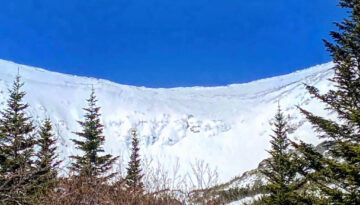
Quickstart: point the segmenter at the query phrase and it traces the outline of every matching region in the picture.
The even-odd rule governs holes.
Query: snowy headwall
[[[86,100],[89,96],[91,87],[94,86],[101,107],[102,121],[105,127],[106,142],[105,147],[106,152],[121,156],[126,160],[130,143],[129,129],[135,127],[139,129],[142,155],[157,159],[167,167],[171,167],[178,160],[182,166],[180,170],[183,174],[189,171],[189,163],[199,160],[204,160],[213,168],[217,167],[222,181],[241,174],[245,171],[256,168],[259,162],[268,156],[265,150],[269,148],[269,136],[271,129],[269,122],[276,110],[278,101],[284,110],[293,118],[292,124],[298,128],[292,136],[295,139],[300,139],[315,143],[319,142],[311,127],[294,106],[298,105],[320,114],[325,114],[320,103],[312,99],[304,87],[304,83],[314,85],[322,91],[326,91],[331,85],[327,80],[333,75],[331,63],[317,66],[287,75],[241,84],[218,87],[194,87],[186,88],[154,89],[122,85],[103,80],[67,75],[48,71],[7,61],[0,60],[0,108],[5,107],[8,94],[8,90],[11,86],[19,68],[22,79],[25,84],[23,88],[27,93],[25,100],[31,106],[29,111],[35,122],[40,122],[46,117],[50,117],[54,124],[55,130],[59,137],[59,150],[61,157],[65,159],[76,151],[70,139],[77,137],[71,132],[80,130],[77,120],[81,120],[83,113],[82,108],[86,106]]]

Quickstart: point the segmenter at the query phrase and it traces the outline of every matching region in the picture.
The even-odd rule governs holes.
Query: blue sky
[[[0,58],[64,73],[102,78],[125,84],[153,87],[202,86],[213,86],[247,82],[258,79],[289,73],[296,70],[331,61],[330,55],[323,46],[322,39],[329,38],[329,31],[334,29],[332,22],[341,20],[346,14],[337,6],[338,0],[198,0],[53,0],[14,0],[8,1],[2,0],[0,8]]]

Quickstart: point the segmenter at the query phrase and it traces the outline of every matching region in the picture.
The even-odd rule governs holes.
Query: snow
[[[60,136],[59,143],[60,156],[65,159],[76,151],[70,139],[77,137],[71,132],[80,130],[77,120],[82,120],[83,111],[92,86],[95,88],[102,114],[102,121],[105,127],[106,142],[105,147],[106,152],[116,155],[120,155],[125,159],[129,156],[130,136],[129,129],[136,126],[139,131],[141,144],[141,152],[143,156],[155,158],[168,167],[172,167],[178,159],[181,165],[180,172],[187,173],[195,160],[204,160],[213,168],[217,167],[221,181],[225,181],[257,167],[259,162],[268,156],[266,150],[270,148],[269,137],[271,130],[269,121],[274,115],[279,101],[284,111],[293,118],[292,124],[299,127],[291,137],[318,144],[319,140],[309,124],[294,106],[299,105],[311,111],[325,115],[321,104],[317,101],[312,99],[304,87],[304,83],[314,85],[322,91],[326,91],[332,85],[326,80],[333,75],[332,63],[327,63],[286,75],[255,81],[249,83],[215,87],[186,87],[166,89],[159,89],[121,85],[105,80],[68,75],[52,72],[42,69],[0,60],[0,109],[5,106],[8,94],[7,90],[11,87],[19,68],[20,73],[25,84],[24,89],[27,93],[25,100],[30,106],[30,112],[34,117],[35,122],[39,122],[46,117],[50,117],[54,124],[55,130]]]
[[[261,194],[257,194],[259,195],[256,195],[252,197],[247,197],[238,201],[233,202],[228,205],[237,205],[250,204],[257,200],[261,199],[262,195]]]

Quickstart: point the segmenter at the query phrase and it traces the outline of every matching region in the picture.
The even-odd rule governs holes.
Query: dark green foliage
[[[325,41],[325,45],[331,53],[335,64],[334,70],[336,75],[329,80],[335,84],[336,89],[330,91],[325,94],[320,94],[318,89],[309,85],[307,88],[312,95],[324,103],[329,111],[337,115],[338,120],[334,121],[321,117],[300,108],[301,111],[307,118],[314,127],[321,135],[327,145],[328,150],[324,155],[320,154],[309,145],[303,143],[297,146],[299,151],[303,153],[307,162],[307,168],[302,174],[317,184],[321,194],[334,204],[360,204],[360,98],[360,4],[360,0],[340,0],[340,6],[348,11],[349,17],[345,19],[340,23],[335,23],[339,30],[338,32],[331,32],[334,43]]]
[[[2,167],[3,167],[5,163],[6,157],[5,148],[4,150],[3,143],[4,143],[6,139],[6,135],[5,134],[1,129],[1,126],[0,129],[0,178],[1,176],[5,170],[2,169]]]
[[[39,137],[37,143],[37,145],[41,148],[37,154],[36,168],[38,171],[38,176],[36,182],[38,185],[34,191],[36,191],[36,194],[45,194],[51,189],[55,187],[57,183],[57,169],[61,161],[58,161],[56,151],[57,149],[56,144],[56,140],[54,135],[52,132],[52,127],[50,119],[46,119],[39,132]]]
[[[265,187],[269,194],[269,195],[263,198],[263,201],[267,204],[274,204],[285,205],[298,204],[299,198],[299,189],[305,184],[304,180],[296,178],[298,169],[299,169],[298,164],[296,161],[295,153],[289,149],[290,144],[290,140],[288,138],[288,132],[290,131],[290,127],[287,122],[288,120],[284,115],[279,107],[273,123],[274,128],[271,142],[272,148],[269,152],[272,158],[267,159],[266,162],[267,167],[260,171],[268,178],[268,183]]]
[[[1,169],[3,173],[7,174],[14,173],[21,169],[23,171],[28,171],[32,168],[33,162],[32,158],[34,155],[34,146],[36,142],[33,136],[34,127],[30,118],[31,117],[27,117],[25,112],[29,105],[22,102],[25,92],[19,91],[23,85],[20,76],[17,76],[16,81],[15,81],[11,90],[9,90],[10,94],[10,98],[7,102],[7,108],[1,112],[0,129],[2,134],[1,147],[1,155],[6,158],[1,164]]]
[[[6,169],[4,168],[6,160],[6,153],[3,145],[5,141],[6,137],[5,133],[2,130],[0,126],[0,184],[4,184],[5,180],[5,173]]]
[[[35,185],[33,182],[36,178],[36,172],[33,159],[35,155],[34,148],[36,141],[34,137],[34,127],[32,123],[31,118],[26,116],[26,110],[28,106],[23,100],[25,93],[20,90],[23,85],[20,76],[17,76],[12,88],[9,90],[10,96],[7,102],[7,108],[1,112],[0,125],[1,140],[0,153],[1,158],[0,165],[0,179],[1,183],[0,188],[0,202],[3,204],[30,204],[32,200],[32,195],[28,192],[33,189]]]
[[[36,203],[36,199],[41,193],[39,187],[44,187],[48,185],[44,179],[48,172],[52,172],[52,167],[48,167],[46,169],[38,163],[47,157],[45,151],[47,144],[41,139],[46,139],[46,128],[51,130],[51,126],[42,129],[40,136],[40,140],[36,140],[35,136],[34,127],[30,117],[27,117],[26,112],[29,104],[23,103],[23,99],[26,93],[21,91],[22,85],[20,76],[17,76],[12,88],[9,90],[10,96],[7,102],[7,108],[1,112],[0,125],[0,134],[1,138],[0,155],[1,158],[0,163],[0,204],[32,204]],[[36,144],[40,145],[40,152],[35,154],[34,150]],[[48,177],[48,180],[53,180],[56,178],[56,174]],[[37,155],[40,161],[35,161]],[[54,150],[54,148],[50,148],[50,152]],[[49,146],[53,142],[49,142]]]
[[[139,147],[139,143],[136,130],[132,130],[132,155],[131,153],[130,159],[127,170],[126,183],[130,189],[130,190],[140,192],[143,190],[143,183],[141,182],[143,175],[141,174],[140,161],[141,163],[139,152],[140,151]]]
[[[218,202],[222,204],[226,204],[231,202],[236,201],[243,199],[247,197],[254,197],[259,194],[265,194],[267,190],[264,187],[260,186],[262,187],[257,187],[235,188],[231,188],[227,190],[223,190],[218,193],[219,195],[219,197],[217,199]]]
[[[105,141],[105,137],[103,135],[103,126],[100,122],[100,116],[99,112],[100,108],[96,106],[96,102],[97,102],[94,89],[93,89],[90,96],[88,100],[88,108],[83,108],[86,112],[84,121],[79,121],[83,131],[74,133],[84,139],[82,140],[73,139],[72,141],[76,144],[76,148],[84,152],[84,155],[80,156],[70,156],[76,161],[72,163],[71,169],[81,176],[92,177],[102,177],[109,178],[114,176],[114,173],[108,174],[106,173],[112,169],[112,165],[118,159],[109,154],[102,156],[98,155],[104,151],[102,147]]]

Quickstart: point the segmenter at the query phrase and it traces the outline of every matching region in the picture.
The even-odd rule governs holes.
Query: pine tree
[[[7,108],[1,112],[0,125],[1,140],[0,153],[2,159],[0,163],[0,170],[2,184],[0,187],[0,202],[9,204],[18,203],[28,204],[31,196],[29,195],[28,191],[32,189],[36,174],[33,158],[35,154],[34,149],[36,142],[33,131],[34,131],[34,127],[30,117],[27,117],[26,112],[29,104],[23,103],[23,99],[26,93],[21,91],[22,85],[20,76],[17,76],[12,88],[9,90],[10,96],[7,102]]]
[[[38,194],[44,194],[52,188],[56,186],[57,182],[57,169],[62,161],[57,160],[58,155],[56,153],[57,148],[56,145],[56,140],[54,135],[52,132],[52,127],[50,119],[46,119],[39,132],[39,138],[36,144],[41,148],[37,154],[36,167],[38,171],[38,175],[37,180],[38,186],[37,190]]]
[[[270,141],[272,149],[268,151],[271,156],[272,157],[266,160],[267,166],[268,167],[260,171],[266,176],[268,180],[268,184],[264,187],[270,195],[263,197],[263,203],[268,204],[286,205],[297,204],[300,200],[299,189],[304,185],[305,181],[296,177],[297,175],[298,165],[296,161],[295,153],[289,149],[290,143],[288,136],[288,134],[291,128],[288,124],[288,118],[284,116],[279,106],[273,122],[274,129],[273,130],[274,134],[271,136],[272,140]]]
[[[2,145],[2,153],[6,156],[6,160],[2,166],[3,171],[7,173],[14,173],[21,169],[24,171],[28,170],[32,167],[33,163],[32,157],[34,156],[34,146],[36,142],[32,133],[33,133],[34,127],[30,117],[26,117],[26,109],[30,106],[22,102],[23,98],[26,94],[20,90],[23,85],[20,76],[17,76],[15,81],[11,90],[9,90],[10,94],[10,98],[7,102],[7,107],[5,111],[1,112],[2,117],[0,120],[0,128],[3,136]]]
[[[330,81],[334,83],[337,89],[332,89],[325,94],[320,94],[319,90],[312,86],[307,86],[308,91],[316,98],[324,103],[329,111],[337,115],[338,120],[335,121],[318,116],[304,109],[299,108],[325,141],[323,144],[327,147],[325,154],[321,154],[313,147],[305,143],[296,146],[303,154],[306,158],[309,168],[302,173],[310,180],[316,183],[321,193],[327,200],[333,204],[360,204],[360,101],[360,0],[341,0],[339,5],[343,8],[347,10],[350,15],[341,22],[335,24],[340,31],[331,33],[334,43],[325,40],[325,45],[331,53],[333,58],[335,75]]]
[[[100,153],[104,152],[104,149],[102,147],[105,141],[105,137],[103,135],[103,126],[100,122],[100,116],[99,112],[100,108],[96,106],[97,99],[96,98],[94,89],[93,88],[90,97],[87,101],[88,101],[88,107],[84,109],[86,112],[84,121],[79,121],[79,123],[83,129],[82,132],[75,132],[75,134],[84,139],[82,140],[73,139],[72,141],[77,145],[76,148],[84,152],[84,155],[80,156],[70,156],[76,161],[72,163],[71,169],[81,176],[89,177],[90,178],[94,177],[99,178],[109,178],[115,175],[114,173],[106,175],[108,171],[112,169],[112,164],[116,161],[118,157],[114,157],[110,154],[100,156]]]
[[[5,136],[4,130],[3,132],[0,126],[0,184],[3,184],[6,169],[4,168],[7,156],[6,158],[7,153],[6,155],[6,153],[4,144],[6,139],[6,134]]]
[[[143,176],[141,173],[141,167],[140,163],[141,161],[139,151],[140,151],[138,138],[137,137],[137,131],[134,129],[131,134],[132,134],[132,153],[130,157],[130,161],[129,161],[127,170],[126,183],[130,190],[134,192],[142,192],[143,188],[142,178]]]

